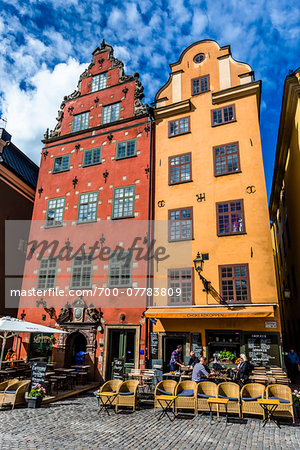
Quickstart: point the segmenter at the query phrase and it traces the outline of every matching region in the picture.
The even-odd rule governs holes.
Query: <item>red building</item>
[[[53,346],[51,336],[33,336],[21,344],[21,353],[30,357],[53,358],[57,367],[75,364],[77,352],[86,351],[85,363],[90,365],[89,375],[91,379],[107,378],[111,376],[115,359],[123,362],[125,372],[133,368],[143,367],[145,362],[145,326],[144,312],[146,308],[147,266],[146,258],[136,260],[137,247],[147,247],[150,191],[151,143],[152,127],[147,106],[142,104],[143,87],[136,72],[133,76],[125,75],[122,62],[113,57],[113,48],[103,42],[93,53],[92,62],[80,77],[77,90],[64,98],[59,111],[55,130],[45,133],[38,182],[38,190],[35,200],[31,230],[31,242],[36,241],[30,247],[23,280],[23,290],[20,300],[19,315],[25,308],[26,320],[50,326],[57,324],[69,333],[61,336]],[[45,289],[55,289],[45,293]]]

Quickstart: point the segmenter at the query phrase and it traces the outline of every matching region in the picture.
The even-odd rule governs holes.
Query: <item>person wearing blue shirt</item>
[[[292,383],[295,384],[297,380],[298,366],[300,364],[300,360],[298,355],[293,348],[291,348],[287,355],[286,362],[288,373]]]

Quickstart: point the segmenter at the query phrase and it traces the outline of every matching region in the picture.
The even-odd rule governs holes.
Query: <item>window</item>
[[[73,120],[73,126],[72,130],[73,132],[83,130],[88,128],[89,124],[89,112],[85,112],[80,114],[74,115]]]
[[[239,150],[238,142],[226,144],[219,146],[213,147],[214,161],[214,172],[216,176],[238,172],[240,171],[240,167]]]
[[[134,208],[135,190],[135,186],[127,186],[120,188],[115,188],[113,196],[113,207],[112,216],[114,219],[119,218],[134,217]]]
[[[221,124],[230,122],[235,121],[235,107],[236,106],[233,105],[229,106],[217,109],[211,111],[212,119],[212,126],[220,125]]]
[[[173,121],[170,121],[169,124],[169,137],[175,136],[178,135],[190,132],[190,117],[187,117]]]
[[[39,266],[39,270],[37,284],[37,289],[54,289],[56,284],[56,274],[57,270],[58,260],[57,258],[44,258],[40,260]]]
[[[55,199],[52,199],[48,200],[48,204],[46,218],[46,226],[49,227],[53,227],[57,226],[62,225],[63,221],[64,213],[65,202],[65,198],[59,198]]]
[[[196,63],[200,63],[205,59],[205,55],[202,53],[200,53],[196,55],[193,59],[194,62]]]
[[[175,184],[184,182],[191,181],[191,153],[185,153],[187,154],[177,155],[169,158],[169,184]]]
[[[168,295],[168,304],[172,305],[181,304],[191,305],[193,302],[193,272],[191,268],[186,268],[182,269],[168,269],[168,293],[172,295]],[[176,289],[180,289],[181,292],[179,296],[176,293]]]
[[[104,73],[100,74],[93,76],[92,81],[91,92],[94,92],[100,90],[105,89],[107,85],[107,73]]]
[[[189,240],[193,238],[193,223],[192,225],[193,217],[193,211],[192,206],[188,208],[183,208],[175,210],[169,210],[169,241]]]
[[[205,75],[207,76],[202,76],[191,80],[192,88],[192,95],[194,95],[199,94],[204,92],[209,91],[210,87],[209,79],[209,75]]]
[[[128,287],[132,285],[132,251],[125,251],[120,252],[116,252],[115,254],[111,255],[109,267],[109,287]]]
[[[250,292],[249,279],[248,264],[241,265],[219,266],[219,270],[221,293],[222,296],[225,301],[250,301]]]
[[[92,278],[93,262],[92,255],[83,254],[75,257],[73,260],[70,289],[82,288],[90,288],[92,283]]]
[[[53,173],[58,173],[64,171],[69,170],[70,159],[70,155],[66,155],[64,156],[55,158],[54,160]]]
[[[134,139],[135,140],[130,140],[122,142],[119,142],[117,145],[116,158],[119,159],[131,157],[136,155],[136,140]]]
[[[101,152],[102,148],[100,147],[96,148],[87,150],[84,151],[83,164],[83,166],[88,166],[98,164],[102,163],[101,162]]]
[[[218,236],[237,234],[245,233],[245,231],[243,201],[244,200],[236,200],[228,202],[217,203],[217,232]]]
[[[95,221],[97,217],[98,192],[88,192],[90,193],[86,193],[80,194],[79,198],[78,211],[78,216],[77,221],[80,222]]]
[[[103,124],[119,120],[120,116],[121,104],[120,102],[118,103],[117,103],[109,105],[103,107],[102,122]]]

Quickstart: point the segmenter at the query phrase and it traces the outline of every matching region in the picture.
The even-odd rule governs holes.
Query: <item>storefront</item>
[[[211,361],[214,354],[225,354],[233,355],[233,362],[237,359],[241,353],[245,353],[251,363],[257,366],[282,366],[282,357],[280,327],[278,312],[272,305],[257,306],[253,305],[245,311],[230,310],[221,306],[209,312],[207,308],[194,308],[192,312],[182,309],[177,311],[171,308],[151,308],[146,312],[146,316],[153,319],[154,323],[149,343],[151,366],[161,367],[163,371],[169,370],[169,362],[171,353],[179,343],[183,346],[183,362],[188,363],[191,349],[195,351],[197,356],[204,355]]]
[[[38,360],[47,362],[51,361],[53,345],[55,341],[54,335],[42,333],[31,333],[30,337],[28,355],[28,360]]]

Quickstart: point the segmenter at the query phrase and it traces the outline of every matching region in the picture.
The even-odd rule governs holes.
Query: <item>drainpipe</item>
[[[150,120],[150,132],[149,155],[149,180],[148,203],[148,232],[147,249],[147,253],[149,257],[150,237],[152,237],[151,225],[152,191],[151,193],[152,184],[151,179],[152,181],[152,153],[153,147],[152,143],[153,129],[153,124],[154,120],[152,108],[148,108],[148,120]],[[149,365],[148,342],[149,319],[145,317],[145,366],[147,369]],[[146,311],[150,303],[149,300],[148,287],[150,287],[150,261],[148,256],[147,263],[147,279],[146,302]]]

